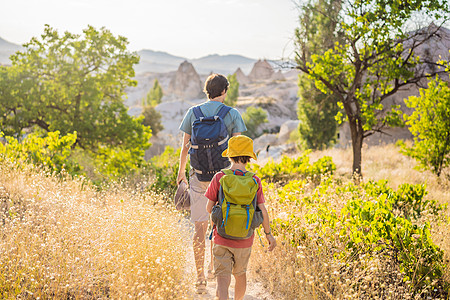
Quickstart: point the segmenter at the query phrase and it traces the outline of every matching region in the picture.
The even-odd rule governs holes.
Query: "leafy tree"
[[[268,121],[267,116],[267,112],[263,109],[259,107],[257,107],[249,106],[246,110],[242,115],[242,117],[246,125],[247,129],[247,130],[244,134],[250,137],[251,138],[256,138],[259,134],[258,128],[261,124],[269,122]]]
[[[299,127],[300,139],[304,147],[314,149],[322,149],[334,143],[336,139],[336,133],[338,124],[335,117],[339,110],[337,103],[339,99],[333,94],[325,94],[315,87],[314,80],[304,73],[299,75],[299,80],[298,84],[299,88],[299,99],[297,112],[300,122]],[[304,12],[300,20],[300,28],[296,29],[305,37],[304,43],[307,44],[311,52],[323,54],[325,51],[333,48],[336,41],[342,40],[342,34],[338,29],[339,14],[342,7],[342,0],[310,0],[305,6]],[[319,12],[325,11],[330,15],[329,19]],[[312,53],[306,53],[309,57]]]
[[[38,129],[48,132],[59,131],[63,136],[76,131],[77,135],[75,146],[95,152],[106,146],[130,151],[136,155],[143,152],[148,145],[148,141],[151,135],[150,130],[141,124],[141,119],[129,116],[123,101],[126,87],[135,86],[133,65],[139,62],[139,56],[126,50],[127,39],[120,36],[116,37],[109,31],[104,28],[97,30],[90,26],[79,35],[66,32],[62,35],[47,25],[40,38],[32,38],[30,42],[24,45],[24,49],[11,56],[12,66],[0,68],[0,86],[3,90],[0,94],[0,120],[1,129],[5,134],[20,137],[24,132]]]
[[[155,107],[151,106],[145,106],[142,114],[144,118],[142,122],[144,126],[148,126],[152,129],[152,134],[157,135],[160,131],[164,129],[163,124],[162,126],[161,120],[162,116],[161,113],[156,110]]]
[[[239,94],[239,82],[237,81],[236,74],[232,74],[227,77],[228,81],[229,81],[229,85],[226,98],[225,99],[224,104],[230,106],[234,107],[236,106]]]
[[[450,88],[447,82],[437,79],[430,81],[427,89],[420,89],[420,97],[412,96],[405,100],[407,106],[416,110],[409,116],[405,115],[406,124],[410,126],[409,129],[414,136],[414,144],[411,148],[403,145],[404,150],[407,155],[414,158],[419,161],[421,166],[426,169],[430,169],[435,175],[440,176],[443,169],[450,165]]]
[[[439,29],[439,26],[431,26],[427,29],[409,31],[407,27],[418,14],[444,22],[450,18],[450,4],[446,1],[437,0],[421,1],[350,0],[343,5],[342,17],[338,21],[338,30],[343,33],[343,42],[336,42],[333,48],[322,53],[310,46],[305,32],[300,30],[296,31],[297,45],[296,67],[315,80],[316,87],[325,93],[332,93],[338,98],[338,102],[345,113],[345,117],[338,113],[341,121],[348,121],[351,133],[353,152],[353,172],[357,175],[361,175],[361,153],[363,140],[374,133],[382,131],[385,126],[397,126],[403,124],[400,117],[401,113],[393,107],[383,109],[383,101],[407,85],[418,83],[423,79],[445,71],[434,68],[438,63],[429,60],[426,56],[418,57],[414,54],[417,48],[434,36]],[[333,14],[326,11],[319,11],[324,17],[333,18]],[[305,14],[306,7],[300,14]]]
[[[149,91],[144,101],[144,106],[156,106],[161,103],[161,100],[163,96],[163,91],[159,83],[158,79],[155,79],[152,89]]]

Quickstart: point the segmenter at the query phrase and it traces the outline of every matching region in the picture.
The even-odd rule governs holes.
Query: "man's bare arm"
[[[187,158],[189,147],[189,143],[191,135],[184,133],[183,137],[183,141],[181,147],[179,163],[179,167],[177,179],[177,184],[178,184],[182,181],[184,181],[187,185],[188,183],[185,173],[186,169]]]

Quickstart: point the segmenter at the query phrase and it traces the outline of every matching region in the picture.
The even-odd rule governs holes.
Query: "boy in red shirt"
[[[240,300],[244,298],[246,287],[246,272],[251,252],[251,248],[254,240],[254,233],[250,238],[237,240],[224,238],[218,234],[217,229],[214,229],[213,236],[213,242],[214,268],[217,280],[217,288],[216,295],[219,300],[223,300],[228,299],[228,290],[231,280],[231,273],[235,278],[235,299]],[[253,150],[253,143],[252,139],[242,135],[231,137],[228,143],[228,149],[223,152],[222,157],[229,157],[231,164],[230,169],[237,175],[244,175],[246,172],[246,166],[252,158],[256,160],[256,156]],[[276,247],[276,241],[271,233],[268,214],[264,204],[264,197],[262,189],[261,181],[255,174],[253,177],[256,181],[258,185],[257,196],[257,205],[262,212],[263,216],[263,227],[269,244],[268,248],[270,252]],[[213,177],[204,195],[209,199],[206,209],[211,215],[212,210],[218,199],[218,194],[220,187],[219,179],[226,174],[219,172]]]

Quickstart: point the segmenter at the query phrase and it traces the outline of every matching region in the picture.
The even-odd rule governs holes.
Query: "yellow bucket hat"
[[[231,157],[244,156],[248,156],[256,160],[257,160],[256,154],[253,151],[253,140],[250,138],[246,136],[242,135],[237,135],[239,136],[234,136],[228,140],[228,148],[222,153],[222,157]]]

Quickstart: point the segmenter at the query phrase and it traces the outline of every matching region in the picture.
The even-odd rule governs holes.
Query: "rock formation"
[[[274,81],[281,80],[285,80],[285,78],[282,73],[281,70],[279,70],[273,74],[271,79]]]
[[[169,84],[169,88],[168,93],[185,100],[200,98],[204,97],[202,90],[202,83],[198,74],[191,63],[185,61],[181,63],[177,71],[172,79]]]
[[[250,82],[248,77],[244,74],[240,67],[234,72],[234,73],[239,84],[242,85],[248,84]]]
[[[292,132],[298,130],[299,122],[301,121],[297,120],[288,120],[281,125],[279,134],[278,135],[278,143],[281,144],[288,142],[289,139]]]
[[[272,67],[267,61],[268,60],[258,60],[254,65],[248,77],[252,82],[271,79],[274,73],[275,73]]]

